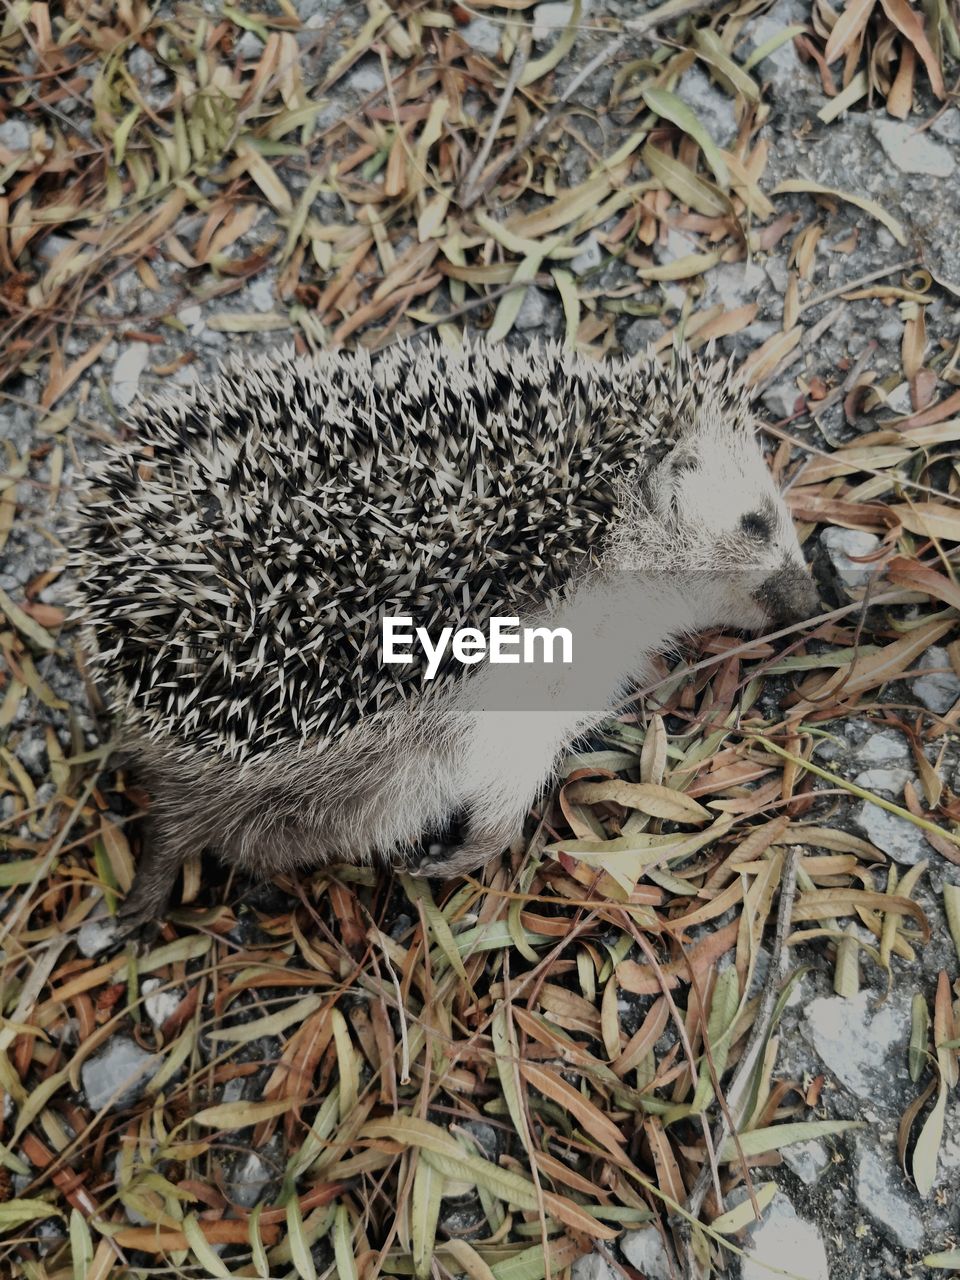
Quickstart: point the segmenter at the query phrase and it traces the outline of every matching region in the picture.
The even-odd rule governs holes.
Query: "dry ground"
[[[410,1275],[533,1280],[577,1266],[580,1277],[737,1274],[739,1251],[811,1278],[957,1271],[958,1052],[960,945],[958,468],[960,425],[960,132],[956,3],[885,0],[663,5],[393,4],[14,3],[0,20],[0,431],[0,640],[3,974],[0,1014],[0,1274],[28,1277]],[[649,688],[604,735],[571,753],[564,788],[532,818],[528,843],[477,877],[433,886],[351,870],[253,887],[196,858],[160,942],[143,955],[113,946],[104,924],[132,879],[140,796],[110,764],[108,731],[64,609],[63,518],[73,480],[137,394],[208,375],[227,348],[381,346],[429,325],[448,343],[469,332],[512,342],[549,334],[600,355],[714,340],[746,361],[770,424],[769,447],[823,586],[823,617],[776,643],[715,634],[663,665]],[[755,1208],[782,1224],[772,1256],[748,1229]]]

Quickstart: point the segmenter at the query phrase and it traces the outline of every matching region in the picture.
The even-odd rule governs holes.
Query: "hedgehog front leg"
[[[137,864],[134,882],[118,912],[121,936],[129,936],[158,925],[166,913],[178,872],[190,850],[185,851],[177,841],[170,838],[156,818],[149,814],[141,823],[141,852]]]

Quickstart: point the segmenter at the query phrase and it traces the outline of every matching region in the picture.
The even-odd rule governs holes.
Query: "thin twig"
[[[460,205],[464,211],[469,210],[479,199],[483,191],[480,179],[505,116],[528,60],[530,49],[530,32],[526,30],[523,38],[515,50],[510,66],[508,78],[487,132],[483,144],[461,186]]]
[[[550,109],[537,120],[492,167],[483,182],[476,198],[485,197],[504,173],[522,153],[532,146],[549,130],[573,95],[602,67],[612,62],[619,54],[631,36],[638,37],[649,33],[662,24],[695,12],[704,11],[717,7],[720,0],[668,0],[665,4],[627,23],[623,32],[607,45],[573,76]]]
[[[811,298],[800,305],[798,314],[802,314],[814,307],[843,294],[879,279],[891,276],[921,264],[922,260],[918,256],[910,259],[876,270]]]

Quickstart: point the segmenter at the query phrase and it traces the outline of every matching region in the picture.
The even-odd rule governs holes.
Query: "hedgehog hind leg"
[[[430,845],[419,860],[407,869],[414,875],[422,877],[436,877],[449,878],[478,869],[502,855],[519,833],[519,826],[505,821],[479,825],[471,821],[467,825],[462,844],[455,846],[441,842]]]

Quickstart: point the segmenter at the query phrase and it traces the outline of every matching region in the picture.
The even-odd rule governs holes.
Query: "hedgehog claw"
[[[163,923],[155,918],[152,911],[145,909],[137,910],[134,903],[134,909],[127,913],[122,907],[116,918],[115,941],[136,944],[138,951],[143,951],[157,940]]]

